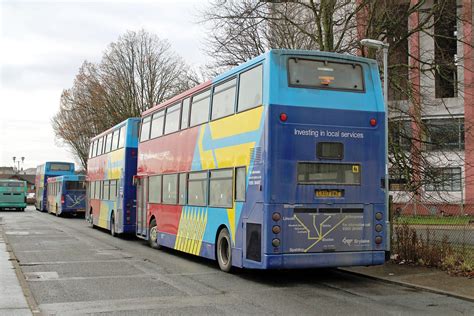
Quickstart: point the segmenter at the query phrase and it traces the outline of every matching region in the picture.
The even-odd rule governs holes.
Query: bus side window
[[[107,180],[105,181],[104,181],[103,198],[103,200],[110,200],[110,182],[111,181]]]
[[[151,203],[161,203],[162,179],[161,175],[159,176],[150,176],[148,179],[148,202]]]
[[[237,201],[244,202],[246,197],[246,167],[240,167],[236,168],[235,191],[235,201]]]
[[[238,101],[238,107],[237,111],[240,112],[252,108],[256,107],[262,104],[262,100],[263,70],[263,65],[258,65],[260,66],[255,67],[240,74],[239,86]]]
[[[125,139],[126,135],[125,130],[125,126],[124,126],[120,128],[119,139],[118,148],[123,148],[125,143]]]
[[[112,133],[110,133],[106,135],[105,149],[104,152],[107,153],[111,151],[112,139]]]
[[[189,173],[188,180],[188,195],[187,199],[189,205],[198,206],[207,206],[208,188],[208,171],[204,171],[202,172],[195,172]]]
[[[177,104],[171,106],[167,108],[166,113],[165,127],[165,131],[164,134],[167,134],[172,133],[179,130],[180,119],[180,115],[181,103],[177,103]]]
[[[150,137],[150,132],[151,116],[147,116],[142,120],[140,138],[140,142],[142,142],[148,140]]]
[[[152,139],[160,136],[163,135],[164,121],[165,110],[161,110],[161,111],[154,113],[152,118],[151,125],[150,129],[151,129],[150,135],[150,139]]]
[[[180,127],[181,129],[185,129],[189,127],[189,118],[190,102],[190,98],[186,98],[183,102],[182,108],[181,119],[181,125]]]
[[[186,203],[186,199],[187,193],[186,195],[187,189],[187,173],[183,173],[179,174],[179,202],[178,200],[179,205],[185,205]]]
[[[191,107],[190,126],[195,126],[203,123],[208,121],[209,119],[210,94],[210,89],[193,96],[192,101]]]
[[[98,155],[104,154],[103,153],[103,137],[101,137],[98,142],[97,156]]]
[[[229,80],[214,87],[214,90],[212,102],[212,110],[211,119],[213,120],[221,118],[229,115],[234,113],[235,107],[236,85],[237,80],[238,79],[234,78]]]
[[[116,193],[117,185],[117,180],[111,180],[110,183],[110,200],[115,201],[117,196],[117,191]]]
[[[112,139],[112,146],[111,151],[113,151],[117,149],[118,149],[119,139],[119,130],[115,130],[114,132],[113,130]]]

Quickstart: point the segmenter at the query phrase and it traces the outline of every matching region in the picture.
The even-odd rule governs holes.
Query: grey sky
[[[198,18],[197,11],[208,1],[190,0],[120,1],[107,0],[97,1],[34,1],[0,0],[0,166],[12,166],[12,156],[20,157],[25,155],[25,168],[33,167],[47,160],[58,160],[73,161],[73,156],[66,147],[60,145],[54,136],[50,121],[58,108],[61,91],[71,86],[78,69],[84,60],[99,62],[103,52],[108,45],[128,30],[138,30],[142,28],[157,35],[163,39],[168,39],[175,51],[183,57],[188,64],[197,67],[205,63],[206,58],[201,49],[205,32],[202,26],[195,23]]]

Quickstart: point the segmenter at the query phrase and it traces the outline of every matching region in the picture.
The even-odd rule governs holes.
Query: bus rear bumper
[[[12,202],[10,203],[1,203],[0,205],[0,209],[16,209],[20,208],[23,209],[27,207],[27,205],[26,203],[22,203]]]
[[[364,252],[314,253],[309,254],[307,253],[290,254],[272,255],[264,255],[262,259],[263,266],[258,267],[258,265],[249,267],[249,268],[278,269],[293,269],[316,268],[333,267],[356,266],[380,265],[385,263],[386,256],[385,251],[368,251]]]

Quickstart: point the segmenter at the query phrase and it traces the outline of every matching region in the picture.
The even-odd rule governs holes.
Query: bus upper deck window
[[[324,60],[305,59],[297,58],[289,58],[288,63],[288,71],[289,85],[293,87],[309,88],[328,89],[364,92],[364,83],[362,65],[355,63]]]

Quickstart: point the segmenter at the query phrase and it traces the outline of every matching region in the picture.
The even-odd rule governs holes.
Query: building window
[[[407,173],[411,172],[412,171],[407,169],[403,170],[398,168],[391,168],[389,171],[389,190],[392,191],[407,191],[407,186],[408,178]]]
[[[173,174],[169,175],[163,175],[163,203],[168,204],[176,204],[177,202],[177,190],[178,174]]]
[[[391,145],[395,151],[402,150],[408,151],[410,149],[412,141],[412,135],[411,120],[395,120],[389,123],[389,140]]]
[[[207,202],[208,182],[208,171],[198,172],[190,173],[188,179],[188,204],[196,206],[206,206]]]
[[[218,170],[214,170],[210,171],[210,187],[209,204],[210,206],[219,207],[232,208],[233,171],[232,169],[222,169]]]
[[[425,174],[425,191],[461,191],[461,169],[459,166],[454,168],[430,168]]]
[[[464,150],[464,118],[447,118],[445,119],[429,119],[423,120],[424,126],[424,139],[425,149],[429,151],[450,150]]]
[[[161,185],[161,181],[162,177],[160,176],[152,176],[148,178],[148,202],[151,203],[161,203],[161,189],[162,189]]]
[[[238,102],[238,112],[239,112],[258,106],[262,104],[263,68],[264,66],[260,65],[245,72],[240,75],[239,85]]]
[[[436,98],[451,98],[457,96],[457,69],[456,64],[457,44],[456,31],[457,27],[456,4],[456,0],[448,0],[446,4],[440,7],[440,9],[435,16],[434,32],[435,58],[435,94]]]

